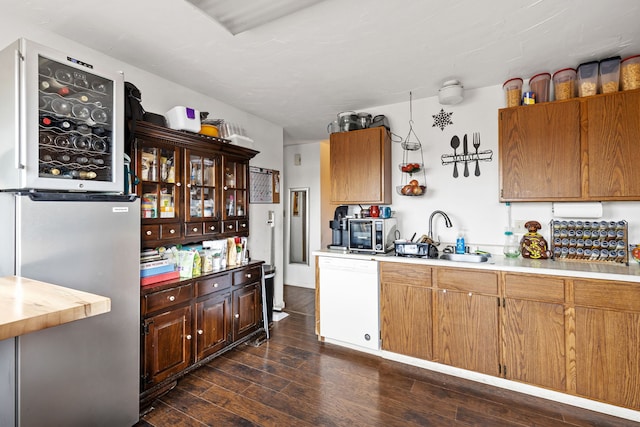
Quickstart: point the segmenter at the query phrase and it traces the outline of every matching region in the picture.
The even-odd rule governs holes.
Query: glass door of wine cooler
[[[17,183],[14,188],[22,188],[49,190],[78,190],[122,193],[124,189],[123,104],[124,78],[122,73],[103,71],[93,59],[76,57],[22,39],[0,53],[0,66],[9,65],[10,56],[4,51],[15,49],[15,67],[8,66],[17,76],[12,79],[19,91],[13,90],[15,126],[19,123],[13,135],[3,132],[8,138],[0,144],[11,144],[15,153],[12,164]],[[1,82],[0,94],[9,94],[8,88],[12,82]],[[4,123],[10,119],[5,116],[0,118]]]

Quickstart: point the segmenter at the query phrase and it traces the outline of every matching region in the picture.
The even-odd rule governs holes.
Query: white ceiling
[[[551,72],[586,61],[617,55],[624,57],[640,53],[640,3],[636,0],[392,0],[326,0],[312,7],[258,28],[234,36],[185,0],[69,0],[54,2],[47,0],[13,0],[0,3],[5,18],[9,16],[40,25],[48,30],[268,120],[284,128],[286,144],[327,138],[326,125],[340,112],[408,101],[409,90],[413,92],[413,99],[434,96],[443,82],[452,78],[460,80],[466,89],[500,85],[508,78],[518,76],[526,79],[541,71]]]

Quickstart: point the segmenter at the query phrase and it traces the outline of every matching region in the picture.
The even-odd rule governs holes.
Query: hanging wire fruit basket
[[[402,173],[401,185],[396,187],[397,193],[404,196],[423,196],[426,192],[426,178],[422,148],[420,140],[413,129],[412,110],[412,95],[410,91],[410,112],[409,131],[405,140],[400,143],[403,150],[403,156],[402,163],[399,164],[399,168]],[[419,150],[419,161],[417,156]]]

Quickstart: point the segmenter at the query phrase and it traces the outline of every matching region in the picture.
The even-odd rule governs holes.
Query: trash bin
[[[263,270],[265,282],[266,304],[268,324],[271,324],[273,321],[273,308],[274,290],[274,286],[275,266],[266,264],[263,265]]]

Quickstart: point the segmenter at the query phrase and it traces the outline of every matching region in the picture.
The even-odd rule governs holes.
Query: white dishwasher
[[[319,259],[319,275],[320,335],[325,338],[373,350],[379,350],[379,303],[378,266],[376,261],[322,256]]]

